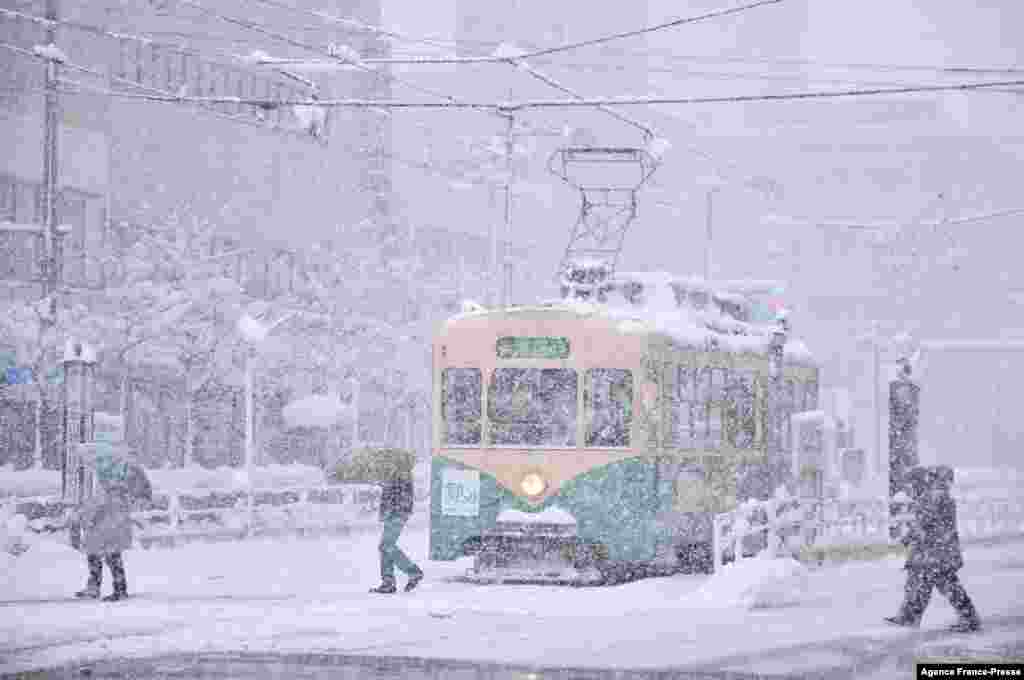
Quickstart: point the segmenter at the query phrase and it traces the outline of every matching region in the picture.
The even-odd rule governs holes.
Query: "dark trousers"
[[[393,516],[383,520],[383,530],[379,546],[382,582],[394,584],[395,578],[394,572],[396,567],[408,576],[412,576],[422,573],[419,567],[398,547],[397,542],[402,530],[410,517],[402,515]]]
[[[933,587],[946,597],[957,611],[962,620],[977,620],[977,614],[973,604],[959,580],[956,571],[931,568],[909,568],[905,588],[905,597],[900,616],[907,621],[918,625],[930,601]]]
[[[102,555],[96,554],[87,555],[89,577],[88,586],[99,589],[102,583],[102,567],[104,557],[112,576],[114,592],[119,593],[126,593],[126,577],[121,552],[113,552]]]

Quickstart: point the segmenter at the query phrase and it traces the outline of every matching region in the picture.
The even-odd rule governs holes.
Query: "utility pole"
[[[498,280],[499,273],[498,256],[498,229],[494,212],[496,205],[496,186],[491,183],[488,187],[489,245],[489,267],[487,287],[487,303],[489,307],[497,306],[499,285]]]
[[[506,172],[504,222],[505,232],[505,241],[503,258],[502,305],[507,308],[511,305],[511,292],[512,226],[513,191],[513,152],[514,116],[510,113],[507,117],[507,123],[505,139]]]
[[[713,197],[718,188],[712,188],[707,191],[706,198],[706,226],[704,260],[704,277],[705,281],[710,281],[712,260],[713,234]]]
[[[888,476],[888,460],[882,440],[882,406],[880,393],[881,351],[879,334],[880,328],[878,321],[873,321],[872,326],[872,343],[873,361],[872,384],[872,403],[874,412],[873,417],[874,425],[873,430],[874,440],[873,445],[875,474],[881,479]]]
[[[59,114],[57,93],[58,61],[50,56],[46,61],[45,85],[43,180],[43,189],[40,214],[44,245],[41,266],[43,298],[50,297],[51,318],[55,318],[57,305],[56,298],[60,275],[59,271],[61,258],[57,219],[58,151]],[[45,17],[51,22],[47,25],[46,38],[49,45],[55,45],[57,40],[58,0],[47,0]]]

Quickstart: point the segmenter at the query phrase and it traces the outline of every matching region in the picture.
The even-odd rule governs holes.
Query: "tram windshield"
[[[576,437],[578,380],[576,371],[571,369],[498,368],[493,372],[488,391],[490,430],[489,445],[561,446],[576,446]]]

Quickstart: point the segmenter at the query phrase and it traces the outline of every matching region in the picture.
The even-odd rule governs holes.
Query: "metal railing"
[[[766,552],[768,556],[797,552],[802,548],[827,548],[845,546],[895,546],[913,515],[909,514],[890,515],[889,499],[841,500],[826,501],[788,498],[781,495],[766,501],[748,501],[729,512],[716,515],[713,522],[714,568],[720,570],[728,556],[739,560]],[[1024,535],[1024,495],[1018,495],[1015,490],[1000,495],[954,494],[957,504],[958,532],[962,541],[968,541]]]

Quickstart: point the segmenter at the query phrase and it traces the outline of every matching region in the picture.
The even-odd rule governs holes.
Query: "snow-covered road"
[[[40,543],[16,559],[7,555],[0,587],[0,673],[84,663],[193,654],[274,653],[404,657],[488,661],[523,666],[650,669],[674,667],[782,673],[839,666],[896,678],[914,656],[956,653],[989,658],[1024,652],[1024,542],[968,547],[962,578],[988,624],[985,633],[969,636],[940,632],[955,617],[949,604],[936,595],[920,632],[889,628],[879,621],[895,612],[902,595],[903,575],[898,558],[812,570],[806,577],[774,569],[775,584],[752,599],[750,585],[774,571],[769,565],[753,566],[714,576],[680,576],[649,580],[608,588],[573,589],[539,586],[478,586],[447,580],[463,572],[469,563],[434,563],[426,561],[426,534],[422,529],[403,536],[402,546],[427,569],[427,580],[415,593],[381,597],[366,591],[378,581],[375,533],[325,539],[282,539],[190,545],[171,550],[134,550],[125,557],[133,599],[116,604],[69,599],[85,580],[83,557],[58,543]]]

